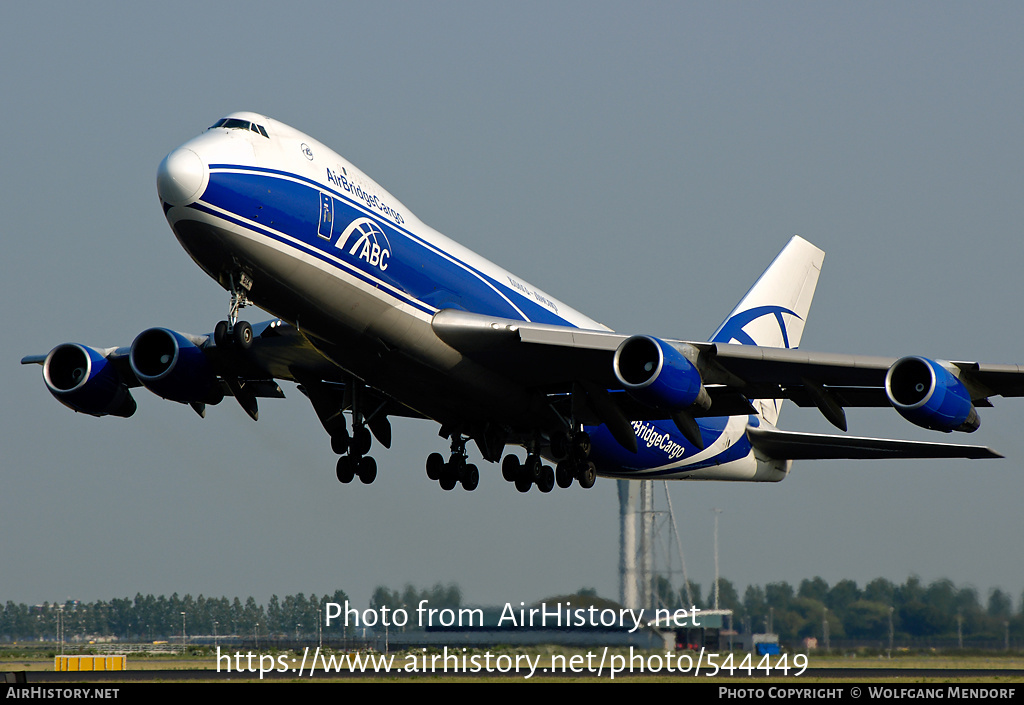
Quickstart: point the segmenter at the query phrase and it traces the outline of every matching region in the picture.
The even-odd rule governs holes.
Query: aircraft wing
[[[92,348],[77,344],[60,344],[48,354],[25,356],[21,363],[43,365],[46,384],[57,399],[74,410],[93,415],[131,416],[137,408],[129,390],[144,385],[159,396],[190,405],[202,417],[206,404],[216,404],[225,397],[233,397],[254,420],[258,418],[257,398],[284,398],[284,394],[276,380],[293,380],[310,400],[324,425],[328,428],[351,403],[348,376],[326,358],[295,328],[279,320],[252,324],[253,338],[246,349],[236,345],[216,346],[211,335],[190,335],[155,327],[142,333],[130,347]],[[388,416],[420,416],[376,390],[367,388],[362,392],[368,409],[379,411],[381,421]],[[381,423],[371,425],[371,429],[385,445],[390,445],[390,429]]]
[[[943,429],[929,418],[923,423],[888,398],[886,378],[896,365],[905,365],[938,380],[939,386],[962,387],[972,406],[991,406],[989,396],[1024,396],[1024,366],[935,361],[924,358],[894,358],[809,352],[795,349],[720,343],[667,340],[662,342],[675,349],[694,365],[713,402],[709,410],[694,409],[694,416],[723,415],[722,410],[738,408],[737,399],[790,399],[800,406],[815,406],[836,426],[846,431],[844,407],[895,407],[917,425],[953,431],[960,425]],[[632,337],[604,330],[586,330],[489,317],[448,308],[435,314],[432,325],[437,335],[464,354],[503,369],[526,383],[555,390],[575,382],[588,382],[608,390],[624,389],[612,368],[614,355]],[[629,419],[653,418],[645,413],[634,403],[621,406]]]
[[[703,359],[701,369],[707,376],[707,383],[738,384],[753,398],[786,398],[794,400],[799,406],[815,406],[811,390],[816,386],[822,387],[842,401],[842,406],[886,406],[890,404],[884,393],[885,376],[898,359],[885,357],[810,352],[799,350],[716,343],[687,343],[701,349]],[[1013,397],[1024,396],[1024,366],[951,361],[942,365],[968,388],[976,406],[989,406],[988,397],[995,396]]]

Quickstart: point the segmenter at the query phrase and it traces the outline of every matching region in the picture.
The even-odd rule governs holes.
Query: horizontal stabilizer
[[[983,459],[1005,457],[990,448],[981,446],[832,435],[795,432],[748,426],[747,433],[751,443],[755,450],[773,459],[780,460],[935,458],[954,458]]]

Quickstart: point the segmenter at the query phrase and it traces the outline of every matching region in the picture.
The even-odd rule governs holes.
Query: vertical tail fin
[[[799,236],[794,236],[756,282],[711,338],[712,343],[735,343],[768,347],[798,348],[824,258],[824,252]],[[772,424],[776,424],[781,400],[765,401],[759,405],[764,418]]]

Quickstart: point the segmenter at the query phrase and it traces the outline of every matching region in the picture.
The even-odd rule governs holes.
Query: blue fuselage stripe
[[[426,242],[423,238],[367,209],[358,202],[308,178],[276,170],[232,165],[212,165],[209,184],[196,208],[312,255],[400,300],[430,314],[442,308],[456,308],[492,316],[571,326],[564,318],[481,271]],[[358,221],[362,223],[353,230],[351,226]],[[216,208],[203,209],[202,203]]]
[[[444,308],[456,308],[484,315],[576,327],[555,313],[553,302],[539,301],[511,286],[515,281],[501,282],[350,196],[310,178],[281,170],[229,164],[210,165],[210,181],[200,201],[188,207],[283,245],[334,268],[340,277],[355,279],[416,310],[431,315]],[[683,476],[688,472],[738,460],[750,453],[751,447],[744,434],[720,453],[692,463],[692,458],[702,452],[680,436],[670,421],[634,423],[640,452],[633,454],[621,447],[604,425],[589,428],[595,448],[604,460],[601,470],[603,474],[642,474],[646,477]],[[706,418],[698,420],[706,447],[712,446],[726,431],[727,418]]]
[[[248,230],[305,253],[327,264],[340,269],[344,268],[347,274],[365,283],[385,291],[378,280],[365,274],[355,267],[345,268],[321,250],[309,246],[304,243],[296,243],[294,239],[284,236],[270,228],[264,228],[214,209],[200,203],[195,203],[188,206],[194,210],[208,214]],[[402,296],[390,290],[393,297],[418,309],[430,315],[437,313],[438,307],[431,308],[410,297]]]

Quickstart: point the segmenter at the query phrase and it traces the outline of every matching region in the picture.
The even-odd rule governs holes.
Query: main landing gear
[[[332,450],[342,456],[338,459],[336,472],[338,480],[343,483],[350,483],[357,475],[363,484],[371,484],[377,476],[377,465],[375,459],[367,454],[372,446],[372,437],[362,413],[359,393],[361,386],[353,381],[352,387],[353,395],[352,415],[353,419],[353,428],[351,437],[344,425],[343,416],[341,424],[331,433]]]
[[[351,452],[338,458],[336,473],[338,480],[343,483],[350,483],[357,475],[363,484],[371,484],[377,476],[377,466],[375,458]]]
[[[431,453],[426,460],[426,470],[428,478],[439,483],[442,489],[449,491],[454,489],[457,484],[461,484],[466,491],[472,491],[477,488],[479,481],[479,472],[477,466],[467,462],[467,454],[465,449],[466,439],[458,434],[453,434],[451,442],[451,455],[447,464],[440,453]]]
[[[374,458],[365,454],[370,450],[372,442],[370,430],[362,423],[354,426],[351,438],[344,427],[331,438],[332,450],[341,455],[337,462],[336,474],[339,481],[343,483],[350,483],[357,475],[363,484],[371,484],[377,476],[377,465]]]
[[[534,484],[544,493],[550,492],[556,483],[560,488],[568,488],[575,478],[583,488],[591,488],[596,482],[596,466],[588,458],[590,450],[590,438],[586,432],[580,431],[572,434],[561,434],[552,438],[551,447],[553,456],[562,458],[553,469],[548,465],[543,464],[535,444],[529,451],[526,461],[522,464],[518,457],[510,454],[502,460],[502,474],[505,480],[514,484],[521,493],[528,492]]]

